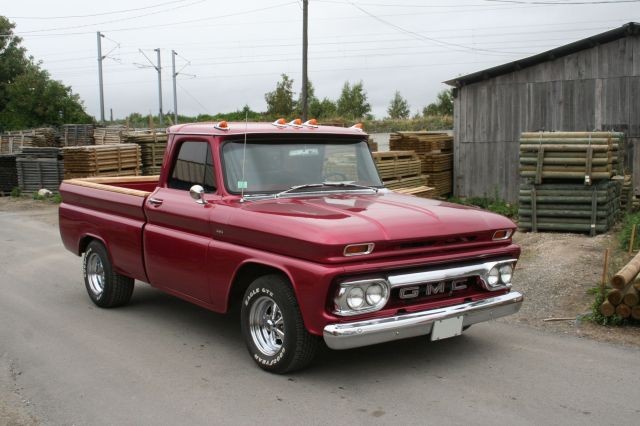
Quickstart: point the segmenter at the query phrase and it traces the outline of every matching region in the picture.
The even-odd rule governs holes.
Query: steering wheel
[[[337,172],[333,172],[324,176],[324,181],[326,182],[330,182],[333,180],[329,179],[334,176],[336,176],[341,179],[338,181],[346,181],[348,180],[346,175],[342,173]]]

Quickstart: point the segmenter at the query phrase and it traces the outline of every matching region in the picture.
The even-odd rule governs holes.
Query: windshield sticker
[[[240,189],[247,189],[248,185],[247,181],[238,181],[237,184],[237,188]]]

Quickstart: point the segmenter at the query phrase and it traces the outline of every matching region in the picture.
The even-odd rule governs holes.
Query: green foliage
[[[16,198],[21,197],[22,193],[20,188],[18,187],[14,187],[11,191],[11,197],[12,197]]]
[[[322,101],[315,98],[310,102],[309,107],[309,118],[315,118],[319,120],[324,120],[333,118],[337,116],[337,107],[336,103],[325,97]]]
[[[410,114],[410,108],[407,100],[401,96],[400,92],[396,90],[394,97],[391,101],[387,111],[389,118],[394,119],[407,119]]]
[[[14,25],[5,18],[0,16],[0,33],[9,36],[0,38],[0,128],[6,130],[36,127],[44,125],[58,125],[66,123],[89,123],[93,120],[84,110],[83,104],[78,95],[73,93],[70,87],[64,85],[60,82],[51,79],[49,73],[41,68],[32,58],[27,57],[26,50],[20,46],[22,40],[13,34]]]
[[[600,287],[594,287],[588,291],[596,296],[591,306],[591,313],[585,317],[591,321],[604,326],[618,326],[627,324],[629,321],[624,319],[619,316],[615,314],[610,317],[606,317],[601,314],[600,310],[600,306],[604,301],[606,297],[605,290]]]
[[[631,237],[633,225],[637,225],[636,232],[636,237],[635,237],[633,250],[637,250],[640,246],[640,212],[635,212],[626,214],[623,220],[622,228],[618,236],[619,241],[621,249],[627,250],[628,249]]]
[[[513,205],[499,198],[497,194],[493,197],[478,197],[462,198],[452,197],[447,201],[454,203],[477,207],[511,218],[517,217],[518,209],[516,205]]]
[[[292,89],[294,80],[290,79],[286,74],[281,74],[281,81],[277,83],[274,91],[265,94],[265,100],[267,104],[267,113],[273,116],[292,117],[296,105],[293,98],[293,89]]]
[[[423,109],[423,116],[438,115],[444,115],[453,116],[453,89],[447,89],[442,91],[438,94],[435,102],[428,105]]]
[[[371,106],[367,101],[367,95],[364,89],[362,81],[361,81],[352,85],[348,82],[345,82],[340,96],[337,102],[337,112],[339,116],[349,120],[360,120],[368,118],[371,110]]]

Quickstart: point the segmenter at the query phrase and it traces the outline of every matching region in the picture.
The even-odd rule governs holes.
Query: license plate
[[[440,320],[438,320],[433,323],[431,334],[431,340],[434,341],[440,340],[460,335],[462,332],[463,316],[459,316]]]

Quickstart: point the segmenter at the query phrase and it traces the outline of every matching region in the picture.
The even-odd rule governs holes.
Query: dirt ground
[[[587,292],[601,281],[604,251],[608,247],[616,247],[615,237],[612,232],[592,238],[581,234],[546,233],[518,233],[514,236],[514,241],[522,247],[522,254],[514,275],[514,288],[525,295],[525,302],[519,313],[499,320],[508,323],[513,323],[557,333],[569,334],[596,340],[632,346],[640,346],[640,327],[604,327],[590,322],[582,317],[590,312],[594,296]],[[57,204],[45,201],[37,201],[27,198],[0,197],[0,212],[14,212],[27,211],[30,217],[57,227]],[[613,251],[612,270],[624,263],[624,253]],[[543,321],[550,318],[570,318],[557,321]]]

